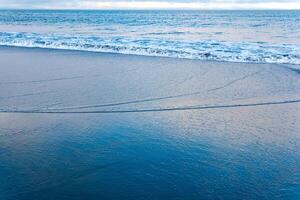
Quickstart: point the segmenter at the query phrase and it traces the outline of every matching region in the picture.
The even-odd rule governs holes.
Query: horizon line
[[[185,3],[179,2],[170,2],[165,0],[161,1],[151,1],[147,0],[143,1],[111,1],[97,2],[90,0],[85,1],[79,1],[66,3],[56,3],[50,4],[50,3],[30,5],[22,3],[9,4],[0,6],[0,9],[27,9],[60,10],[300,10],[300,2],[292,1],[284,2],[263,2],[249,3],[225,2],[213,3],[189,2]]]
[[[130,8],[28,8],[14,8],[0,7],[0,10],[50,10],[56,10],[67,11],[71,10],[78,11],[182,11],[232,11],[262,11],[266,10],[281,11],[300,11],[300,8],[292,8],[294,9],[286,8],[236,8],[207,8],[209,9],[201,8],[194,8],[196,9],[188,8],[136,8],[138,9]]]

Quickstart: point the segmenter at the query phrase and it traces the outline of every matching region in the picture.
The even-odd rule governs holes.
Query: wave
[[[12,32],[0,32],[0,45],[5,46],[27,47],[48,48],[55,49],[76,50],[98,52],[116,53],[151,56],[157,56],[179,58],[236,62],[267,63],[289,64],[298,65],[300,64],[300,46],[295,45],[281,44],[283,45],[257,42],[247,42],[235,43],[211,40],[193,42],[180,40],[161,39],[145,37],[138,38],[124,37],[102,37],[98,36],[74,35],[45,34],[37,33]]]

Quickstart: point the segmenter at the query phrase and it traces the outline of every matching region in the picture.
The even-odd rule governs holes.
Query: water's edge
[[[200,61],[204,62],[219,63],[232,63],[253,64],[260,64],[264,65],[265,64],[269,64],[276,65],[282,67],[287,67],[293,69],[299,70],[300,68],[300,63],[279,63],[273,62],[275,63],[262,62],[256,61],[258,62],[248,62],[236,60],[235,61],[229,60],[221,60],[205,59],[201,59],[185,57],[175,57],[163,55],[139,54],[121,52],[105,51],[96,51],[84,49],[78,49],[62,48],[44,47],[32,46],[4,45],[0,44],[0,49],[21,49],[25,50],[52,51],[71,52],[86,53],[91,54],[89,53],[96,54],[100,54],[104,55],[106,54],[110,55],[123,56],[136,56],[141,57],[139,56],[145,57],[162,58],[169,59],[167,58],[174,59],[182,59]]]

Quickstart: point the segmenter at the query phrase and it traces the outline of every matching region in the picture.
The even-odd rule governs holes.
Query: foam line
[[[0,109],[0,113],[8,113],[39,114],[103,114],[124,113],[137,113],[158,112],[177,111],[196,110],[217,109],[231,108],[248,107],[266,106],[273,105],[292,104],[296,103],[300,103],[300,99],[295,99],[297,100],[290,100],[274,102],[251,103],[247,104],[236,104],[222,105],[218,105],[202,106],[204,105],[185,107],[164,108],[152,109],[146,109],[124,110],[107,110],[85,111],[67,111],[35,110],[10,110]]]

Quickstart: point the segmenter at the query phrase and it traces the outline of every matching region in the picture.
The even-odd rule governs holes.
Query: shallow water
[[[66,49],[129,54],[173,57],[207,60],[265,63],[277,63],[300,64],[300,11],[294,11],[76,11],[14,10],[0,10],[0,45]]]

